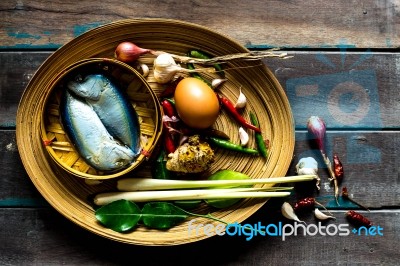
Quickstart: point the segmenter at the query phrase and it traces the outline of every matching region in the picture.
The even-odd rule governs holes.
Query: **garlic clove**
[[[212,88],[215,89],[217,88],[225,82],[228,80],[226,79],[213,79],[211,83]]]
[[[244,94],[240,88],[240,91],[237,101],[235,105],[235,108],[244,108],[246,104],[247,100],[245,95]]]
[[[314,214],[317,219],[322,220],[333,219],[337,219],[333,216],[329,215],[327,215],[323,213],[317,208],[315,208]]]
[[[150,71],[148,66],[145,64],[141,64],[140,67],[141,68],[143,77],[147,77]]]
[[[245,146],[247,145],[249,141],[249,137],[248,133],[243,129],[245,128],[240,127],[239,130],[239,136],[241,144],[241,146]]]
[[[303,221],[301,221],[295,213],[293,208],[288,202],[284,202],[281,207],[281,212],[284,217],[288,219],[296,221],[302,223],[306,223]]]

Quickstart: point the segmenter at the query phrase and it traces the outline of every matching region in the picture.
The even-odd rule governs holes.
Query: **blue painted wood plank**
[[[15,207],[51,207],[45,199],[40,197],[41,198],[8,198],[0,199],[0,208],[3,208],[8,207],[6,208]]]
[[[77,24],[73,25],[70,29],[66,28],[64,29],[67,34],[70,38],[61,43],[52,42],[51,40],[57,37],[61,33],[58,31],[52,31],[42,30],[38,32],[32,33],[28,31],[24,31],[18,28],[5,28],[6,33],[7,37],[14,39],[13,43],[9,45],[5,45],[0,43],[0,51],[3,50],[55,50],[59,48],[67,42],[77,37],[90,30],[110,22],[104,21],[101,22],[91,22],[83,24]]]

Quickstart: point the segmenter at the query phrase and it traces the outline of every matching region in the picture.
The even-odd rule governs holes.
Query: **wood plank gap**
[[[394,209],[390,208],[380,209],[374,210],[370,210],[369,212],[365,210],[355,210],[359,213],[364,214],[372,213],[370,214],[379,213],[388,213],[395,214],[400,213],[400,206]],[[332,213],[343,213],[349,211],[347,210],[328,210]]]
[[[393,53],[400,52],[400,47],[393,47],[395,48],[389,47],[388,48],[362,47],[361,48],[342,45],[338,45],[330,47],[298,47],[282,46],[256,45],[245,45],[246,48],[252,51],[257,51],[273,49],[278,49],[281,51],[290,52],[288,51],[299,52],[343,52],[344,50],[347,52],[363,52],[367,51],[373,53]]]

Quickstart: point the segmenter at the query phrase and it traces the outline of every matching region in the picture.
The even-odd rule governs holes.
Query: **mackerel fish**
[[[126,145],[137,155],[140,153],[140,127],[137,113],[122,90],[109,78],[102,74],[90,74],[84,77],[79,77],[72,80],[67,84],[68,89],[84,99],[94,110],[110,134],[115,138],[119,140]]]
[[[65,90],[61,98],[60,105],[60,116],[63,127],[67,135],[85,161],[95,169],[103,171],[111,171],[118,170],[127,166],[135,159],[135,153],[129,147],[122,145],[111,136],[96,113],[90,105]]]

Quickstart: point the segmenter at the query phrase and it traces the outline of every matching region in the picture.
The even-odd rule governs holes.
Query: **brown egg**
[[[219,112],[219,101],[214,91],[204,82],[196,78],[188,77],[179,82],[176,88],[174,96],[176,109],[182,121],[189,126],[195,128],[202,129],[210,127],[217,119]]]

